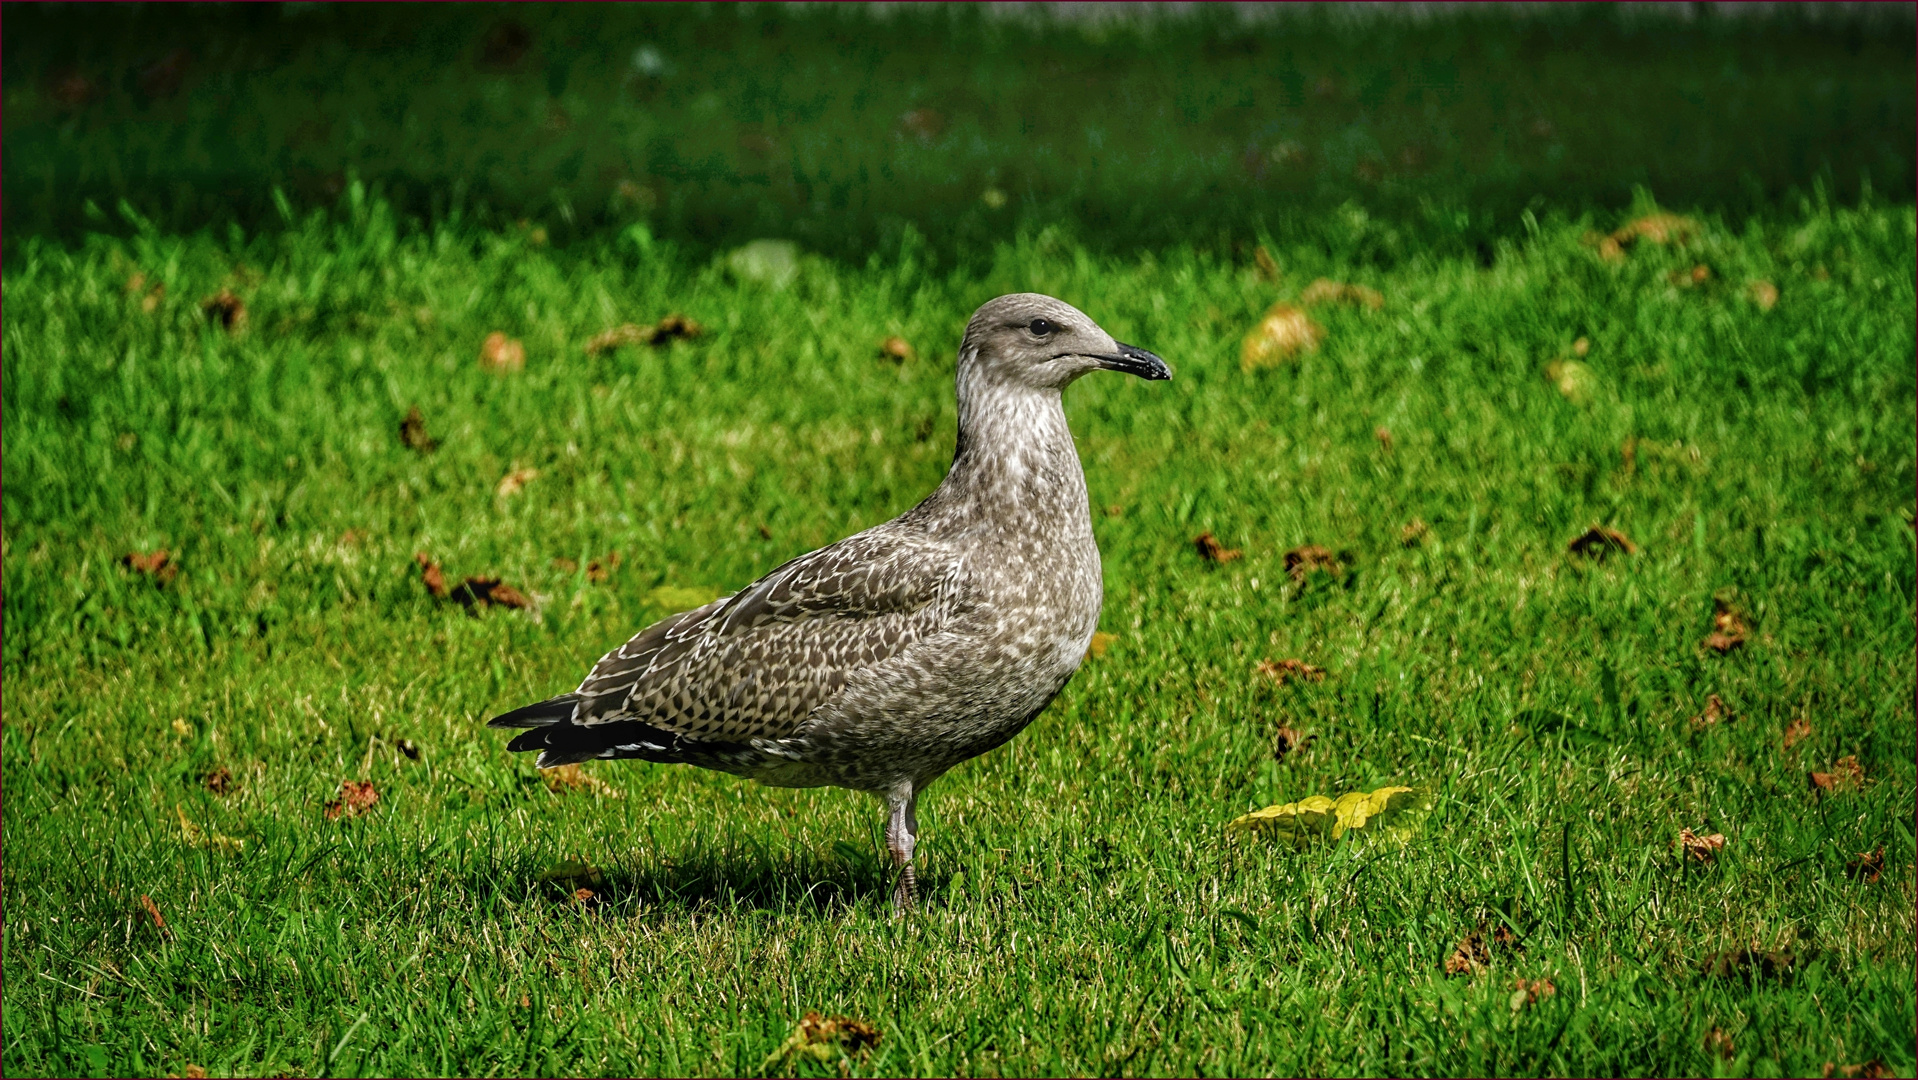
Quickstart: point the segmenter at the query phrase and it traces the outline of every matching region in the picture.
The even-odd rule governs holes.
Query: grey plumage
[[[1076,671],[1098,622],[1103,586],[1083,475],[1059,396],[1075,378],[1101,368],[1169,379],[1163,360],[1115,341],[1075,307],[1039,294],[1012,294],[983,304],[967,325],[957,361],[958,441],[951,470],[931,496],[898,518],[787,562],[734,595],[653,624],[602,658],[574,692],[497,716],[491,726],[525,728],[508,749],[538,752],[541,768],[600,757],[698,765],[781,786],[835,785],[879,794],[890,806],[889,846],[902,871],[896,901],[911,904],[916,794],[954,765],[1003,744],[1033,720]]]

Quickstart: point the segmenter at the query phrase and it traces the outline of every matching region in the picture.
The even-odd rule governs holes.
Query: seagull
[[[917,795],[954,766],[1006,743],[1034,720],[1081,666],[1101,615],[1102,579],[1084,475],[1061,402],[1062,390],[1083,375],[1106,369],[1162,381],[1172,373],[1159,355],[1115,340],[1074,306],[1044,295],[1020,292],[992,299],[972,314],[956,357],[958,432],[952,467],[936,491],[901,516],[784,563],[737,593],[654,623],[602,657],[574,691],[494,717],[489,727],[525,729],[507,745],[511,752],[537,751],[540,769],[599,758],[684,763],[786,787],[836,786],[876,794],[888,807],[887,845],[895,867],[894,911],[914,905]]]

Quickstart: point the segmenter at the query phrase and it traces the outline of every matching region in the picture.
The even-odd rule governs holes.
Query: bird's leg
[[[914,905],[916,879],[912,861],[916,842],[916,793],[911,780],[902,781],[887,792],[886,799],[890,814],[887,832],[887,844],[898,873],[897,884],[893,893],[894,914],[910,911]]]

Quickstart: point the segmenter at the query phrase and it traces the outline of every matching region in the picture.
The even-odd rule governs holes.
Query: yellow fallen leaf
[[[1243,340],[1241,353],[1242,369],[1248,372],[1259,367],[1276,365],[1299,355],[1316,351],[1324,336],[1324,330],[1301,309],[1284,302],[1272,306]]]
[[[1100,631],[1095,633],[1090,640],[1088,648],[1088,655],[1093,658],[1103,657],[1113,642],[1117,640],[1117,635],[1112,633]]]
[[[1371,792],[1349,792],[1335,799],[1318,794],[1295,802],[1268,807],[1242,816],[1225,826],[1229,834],[1266,834],[1301,849],[1317,839],[1338,839],[1348,831],[1359,830],[1383,835],[1402,844],[1408,842],[1416,828],[1418,813],[1431,807],[1429,797],[1408,786],[1386,786]]]

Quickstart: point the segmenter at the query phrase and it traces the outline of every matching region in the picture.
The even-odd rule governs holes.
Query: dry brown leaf
[[[1522,951],[1518,938],[1502,920],[1481,919],[1474,930],[1461,940],[1445,961],[1444,970],[1449,975],[1476,974],[1490,965],[1495,956],[1511,957]]]
[[[1608,236],[1600,239],[1597,245],[1597,253],[1602,260],[1615,263],[1624,261],[1625,255],[1623,246],[1614,238]]]
[[[341,785],[339,798],[325,802],[323,809],[327,820],[358,817],[368,812],[381,798],[371,781],[344,780]]]
[[[1811,736],[1812,730],[1807,717],[1800,716],[1794,718],[1787,726],[1784,732],[1783,744],[1785,749],[1790,750],[1796,743]]]
[[[205,1068],[196,1064],[186,1064],[180,1074],[168,1074],[170,1080],[203,1080],[208,1075]]]
[[[548,791],[555,794],[584,793],[611,798],[620,798],[619,791],[584,770],[577,764],[568,764],[550,768],[541,769],[540,774]]]
[[[141,894],[140,902],[153,928],[164,937],[170,937],[171,933],[156,903],[146,894]]]
[[[1208,562],[1223,563],[1233,561],[1242,557],[1243,553],[1240,549],[1227,549],[1209,530],[1194,538],[1193,542],[1199,555]]]
[[[1299,303],[1307,306],[1320,303],[1346,303],[1360,305],[1372,310],[1380,310],[1383,305],[1383,295],[1376,290],[1365,286],[1343,283],[1320,277],[1313,282],[1299,295]]]
[[[1763,950],[1753,947],[1709,953],[1700,964],[1700,974],[1706,977],[1744,980],[1755,974],[1764,979],[1779,979],[1791,976],[1798,960],[1791,952]]]
[[[523,369],[526,356],[523,344],[517,339],[508,338],[503,332],[496,331],[487,335],[482,344],[479,357],[482,367],[495,372],[513,372]]]
[[[445,599],[449,595],[441,567],[422,551],[415,554],[415,563],[421,567],[421,581],[435,599]]]
[[[1401,545],[1408,548],[1418,546],[1428,534],[1429,528],[1421,518],[1416,518],[1401,528],[1400,537]]]
[[[1778,287],[1769,281],[1761,279],[1750,283],[1747,288],[1747,297],[1762,311],[1768,312],[1774,308],[1778,301],[1780,295]]]
[[[576,902],[582,904],[588,904],[595,900],[596,896],[595,891],[582,887],[575,890],[572,895],[572,899]]]
[[[1832,1062],[1825,1062],[1821,1075],[1827,1079],[1836,1075],[1848,1078],[1862,1077],[1871,1080],[1891,1077],[1896,1074],[1879,1059],[1873,1059],[1863,1063],[1834,1066]]]
[[[1315,735],[1303,733],[1295,729],[1282,726],[1276,731],[1274,741],[1274,759],[1283,762],[1288,755],[1303,750],[1316,739]]]
[[[894,335],[884,339],[879,347],[881,357],[898,362],[905,362],[915,359],[916,353],[911,344],[901,337]]]
[[[621,563],[622,557],[619,552],[615,551],[610,553],[601,559],[589,560],[586,572],[587,580],[592,583],[602,583],[609,579],[613,571],[617,570]]]
[[[1281,269],[1276,259],[1263,244],[1256,246],[1254,252],[1254,262],[1260,275],[1268,281],[1277,281],[1281,275]]]
[[[1813,772],[1809,774],[1810,782],[1814,790],[1825,793],[1834,793],[1856,790],[1863,786],[1865,778],[1864,770],[1855,757],[1848,755],[1835,762],[1829,772]]]
[[[217,795],[224,796],[234,790],[235,782],[228,769],[219,766],[204,778],[204,785],[208,791]]]
[[[1111,646],[1118,638],[1117,634],[1101,631],[1093,633],[1088,646],[1087,655],[1095,659],[1103,657]]]
[[[437,448],[438,442],[429,436],[421,409],[414,404],[400,423],[399,430],[400,438],[404,446],[422,454],[430,453]]]
[[[210,321],[216,322],[229,332],[237,332],[245,327],[248,317],[245,303],[229,289],[223,287],[219,292],[200,301],[201,310]]]
[[[1749,633],[1749,627],[1742,615],[1730,602],[1722,598],[1714,598],[1713,632],[1703,642],[1704,646],[1722,655],[1740,647],[1744,644]]]
[[[1698,224],[1691,219],[1668,213],[1654,213],[1631,221],[1612,233],[1610,239],[1621,245],[1634,243],[1641,240],[1657,245],[1672,243],[1681,243],[1696,236],[1699,230]]]
[[[505,584],[498,578],[468,576],[448,593],[451,598],[470,610],[490,605],[516,609],[526,609],[532,606],[529,598],[518,590]]]
[[[1241,352],[1242,369],[1248,372],[1258,367],[1273,366],[1317,349],[1324,338],[1324,330],[1301,309],[1285,303],[1279,303],[1272,306],[1243,340]]]
[[[1726,838],[1721,834],[1699,835],[1687,827],[1681,830],[1679,838],[1671,846],[1675,848],[1682,848],[1684,856],[1702,864],[1714,863],[1717,853],[1725,846]]]
[[[1377,426],[1374,433],[1375,437],[1385,452],[1390,453],[1393,449],[1394,445],[1392,433],[1389,429],[1383,426]]]
[[[1515,981],[1515,992],[1511,1000],[1511,1005],[1514,1011],[1529,1005],[1536,1004],[1540,999],[1556,995],[1556,986],[1548,979],[1542,978],[1534,980],[1528,980],[1521,977]]]
[[[1569,542],[1568,549],[1572,554],[1603,562],[1614,551],[1629,555],[1638,553],[1638,546],[1622,533],[1607,527],[1595,525]]]
[[[518,493],[530,482],[538,477],[539,470],[529,467],[511,469],[497,485],[496,492],[500,497],[509,497]]]
[[[1292,679],[1314,682],[1324,681],[1325,669],[1294,658],[1287,658],[1275,662],[1269,659],[1262,659],[1255,666],[1256,673],[1271,679],[1281,685]]]
[[[1705,1049],[1710,1053],[1729,1061],[1736,1056],[1735,1048],[1729,1035],[1717,1026],[1713,1026],[1707,1033],[1704,1040]]]
[[[1884,849],[1882,845],[1873,852],[1861,852],[1847,862],[1846,869],[1848,876],[1869,883],[1879,882],[1884,866]]]
[[[1321,571],[1335,578],[1342,578],[1345,571],[1341,562],[1330,550],[1318,545],[1302,545],[1286,552],[1283,557],[1285,571],[1294,582],[1302,586],[1313,571]]]
[[[650,331],[631,323],[626,323],[601,333],[590,339],[585,348],[588,355],[596,356],[622,346],[649,343],[651,339]]]
[[[162,585],[170,583],[178,574],[178,564],[172,561],[169,552],[165,549],[158,549],[149,553],[132,552],[122,556],[119,562],[130,571],[147,575]]]
[[[1722,723],[1730,718],[1730,711],[1720,696],[1714,693],[1708,696],[1703,712],[1691,719],[1691,726],[1696,730]]]
[[[938,111],[929,107],[920,107],[908,111],[900,116],[899,124],[902,131],[912,135],[924,142],[929,142],[936,138],[946,129],[946,118]]]
[[[881,1043],[882,1034],[869,1023],[842,1015],[827,1017],[809,1010],[785,1042],[771,1053],[762,1065],[762,1070],[783,1058],[789,1059],[802,1054],[823,1062],[829,1061],[838,1053],[864,1056]]]

